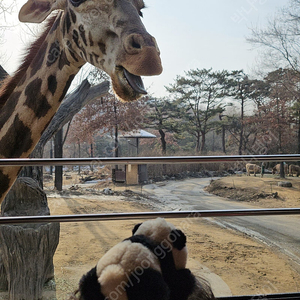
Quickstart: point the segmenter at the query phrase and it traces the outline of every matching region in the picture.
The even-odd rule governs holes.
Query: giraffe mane
[[[4,81],[0,89],[0,110],[5,104],[9,97],[12,93],[21,79],[24,75],[39,49],[44,41],[50,30],[53,25],[56,18],[56,15],[49,19],[49,20],[43,33],[27,48],[23,61],[15,73],[12,77],[8,76]]]

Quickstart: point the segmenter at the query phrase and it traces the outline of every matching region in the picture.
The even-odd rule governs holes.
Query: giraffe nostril
[[[141,49],[142,48],[140,44],[134,40],[132,42],[132,47],[137,49]]]
[[[136,35],[132,35],[131,38],[131,42],[130,40],[131,46],[132,47],[136,49],[140,49],[142,48],[140,38],[141,40],[141,37]]]
[[[142,49],[143,47],[144,41],[143,37],[139,34],[132,34],[128,36],[126,42],[125,41],[125,46],[127,53],[131,54],[135,54],[139,53]]]

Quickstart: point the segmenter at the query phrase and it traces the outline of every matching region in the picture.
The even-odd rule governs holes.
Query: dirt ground
[[[239,295],[290,292],[300,292],[300,276],[282,255],[274,252],[265,245],[251,239],[243,234],[227,229],[222,228],[204,219],[188,218],[170,221],[182,229],[187,235],[187,243],[189,251],[189,257],[188,266],[195,274],[205,276],[207,269],[219,276],[229,287],[233,295]],[[54,258],[57,299],[68,299],[69,293],[76,289],[78,282],[83,274],[95,266],[99,258],[114,245],[130,235],[132,227],[140,221],[114,221],[66,223],[61,224],[60,242]],[[105,195],[92,189],[82,190],[60,194],[49,192],[48,197],[49,206],[53,215],[62,214],[73,214],[121,212],[154,211],[158,209],[152,199],[146,199],[143,195],[124,191],[129,188],[118,187],[114,195]],[[216,188],[213,193],[223,190],[231,192],[241,186],[253,187],[256,192],[273,193],[278,192],[278,198],[267,197],[253,201],[257,205],[263,207],[295,207],[299,206],[300,193],[297,184],[299,179],[288,179],[293,181],[294,187],[287,191],[275,186],[275,178],[256,178],[255,177],[229,177],[216,181],[220,186],[224,185],[228,188]],[[222,296],[222,292],[217,291],[216,296]]]
[[[300,207],[300,178],[296,177],[286,177],[285,179],[281,179],[277,176],[271,175],[266,175],[262,178],[259,176],[254,177],[253,175],[249,176],[241,175],[243,176],[228,176],[214,181],[205,189],[209,192],[216,195],[233,200],[248,202],[254,205],[256,205],[262,208],[287,208]],[[293,187],[282,187],[278,186],[278,183],[283,181],[290,182]]]

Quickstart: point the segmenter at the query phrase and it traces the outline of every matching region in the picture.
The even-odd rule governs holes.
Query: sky
[[[144,83],[150,94],[157,97],[162,97],[167,95],[165,87],[173,83],[177,75],[184,75],[185,71],[192,69],[212,68],[216,70],[237,70],[242,69],[249,74],[258,63],[258,50],[253,48],[245,39],[250,36],[251,28],[258,26],[263,28],[279,9],[287,5],[290,0],[145,0],[147,8],[143,12],[144,16],[143,21],[149,33],[155,37],[159,46],[164,70],[162,74],[158,76],[144,78]],[[13,15],[8,17],[8,21],[16,26],[6,32],[5,41],[1,46],[0,54],[6,54],[0,56],[0,64],[11,74],[15,71],[23,51],[31,37],[24,26],[20,29],[17,18],[18,10],[16,9]],[[16,0],[19,9],[27,0]],[[5,2],[10,0],[1,0]]]

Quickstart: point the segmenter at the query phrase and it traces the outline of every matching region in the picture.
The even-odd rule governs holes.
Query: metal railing
[[[240,162],[285,162],[300,161],[300,155],[296,154],[290,155],[247,155],[225,156],[182,156],[160,157],[136,157],[90,158],[76,158],[34,159],[0,159],[0,166],[47,166],[93,165],[140,164],[173,164],[218,163],[222,162],[226,163],[239,161]],[[249,216],[276,215],[296,215],[300,214],[300,208],[275,208],[273,209],[251,209],[229,210],[208,210],[186,211],[143,212],[133,213],[117,213],[95,214],[67,215],[31,216],[5,217],[0,218],[0,225],[7,224],[34,223],[67,222],[100,221],[118,220],[149,219],[154,217],[175,218],[180,218],[193,217],[197,218],[208,217]],[[259,299],[300,299],[300,293],[284,293],[279,294],[220,297],[216,298],[222,300],[233,299],[242,300]]]
[[[250,216],[293,215],[300,214],[300,208],[275,208],[273,209],[251,209],[229,210],[203,210],[181,211],[146,212],[128,213],[116,213],[94,214],[85,214],[63,215],[35,216],[4,217],[0,218],[0,225],[7,224],[34,223],[64,222],[75,222],[98,221],[130,220],[143,219],[149,219],[158,217],[169,218],[185,218],[190,217],[197,218],[218,217],[241,216]]]
[[[46,165],[51,166],[59,166],[63,165],[67,166],[74,165],[92,165],[97,164],[101,165],[128,164],[183,164],[206,163],[233,162],[237,161],[242,162],[283,162],[300,161],[300,154],[285,155],[244,155],[222,156],[174,156],[152,157],[123,157],[101,158],[103,157],[95,158],[43,158],[39,159],[35,158],[13,159],[0,159],[0,166],[42,166]]]
[[[300,154],[287,154],[285,155],[243,155],[221,156],[167,156],[159,157],[123,157],[101,158],[46,158],[4,159],[0,159],[0,166],[42,166],[49,165],[53,166],[90,165],[140,164],[183,164],[233,162],[283,162],[300,161]],[[0,218],[0,224],[40,223],[57,222],[72,222],[95,221],[121,220],[138,219],[147,219],[155,217],[174,218],[183,218],[191,216],[198,217],[217,217],[240,216],[275,215],[296,215],[300,214],[300,208],[278,208],[276,209],[255,209],[233,210],[211,210],[191,211],[169,212],[155,212],[123,213],[99,214],[63,215],[6,217]]]

